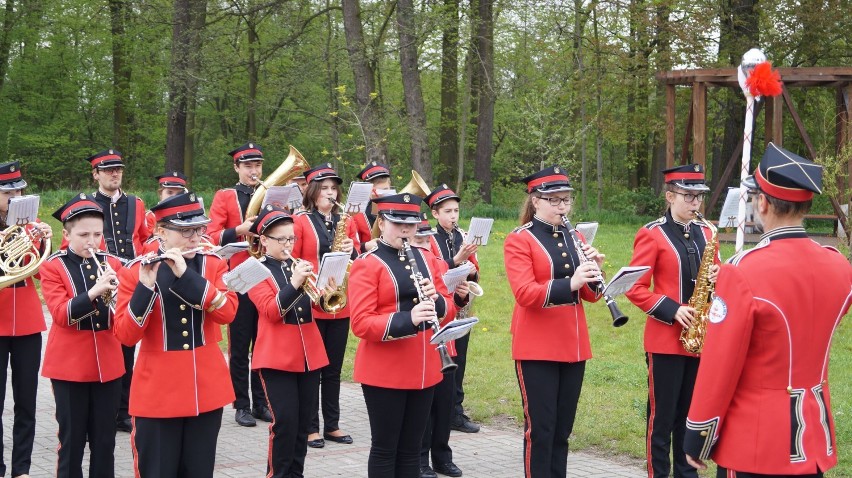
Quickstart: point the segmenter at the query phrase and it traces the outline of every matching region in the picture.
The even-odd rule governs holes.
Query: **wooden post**
[[[693,112],[692,137],[693,141],[692,162],[698,164],[704,167],[706,162],[706,83],[700,82],[695,82],[693,86],[692,106]]]
[[[666,127],[666,169],[670,168],[674,166],[675,132],[676,92],[675,85],[669,83],[666,87],[666,118],[667,122]]]
[[[779,147],[783,145],[783,98],[779,96],[764,98],[766,104],[765,119],[765,143],[773,142]]]

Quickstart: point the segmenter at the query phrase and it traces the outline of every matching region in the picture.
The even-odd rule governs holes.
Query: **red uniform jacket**
[[[47,330],[42,309],[41,301],[39,297],[32,276],[0,290],[0,336],[21,336],[34,334]],[[33,226],[27,226],[27,230],[32,230]],[[36,247],[42,247],[37,242]],[[1,269],[0,275],[5,275]],[[34,276],[39,278],[39,273]]]
[[[149,233],[149,237],[145,240],[147,241],[154,234],[156,227],[156,220],[155,215],[152,210],[148,210],[145,214],[145,222],[147,229]]]
[[[832,337],[852,300],[852,266],[836,250],[823,247],[809,239],[801,227],[784,227],[767,233],[757,247],[732,259],[732,263],[722,266],[710,312],[709,324],[691,407],[688,415],[685,449],[689,455],[705,459],[710,457],[718,464],[735,471],[775,475],[811,474],[832,468],[838,460],[828,380],[829,352]]]
[[[691,267],[697,272],[706,244],[712,233],[708,228],[694,222],[684,225],[674,221],[669,211],[665,216],[644,226],[638,231],[634,241],[634,250],[630,266],[651,266],[650,270],[640,278],[626,294],[629,300],[648,315],[644,333],[644,347],[646,352],[692,356],[698,356],[685,351],[680,341],[680,336],[683,329],[674,319],[675,314],[680,306],[687,304],[694,290],[694,285]],[[720,261],[718,255],[714,260],[717,265]]]
[[[367,251],[362,249],[366,243],[372,240],[372,226],[364,211],[356,214],[352,215],[352,220],[355,224],[355,228],[357,232],[358,241],[361,245],[360,251],[363,253]]]
[[[440,357],[434,346],[428,342],[434,333],[428,324],[413,325],[410,312],[418,299],[408,262],[400,251],[380,240],[376,248],[362,255],[353,263],[349,283],[349,290],[352,307],[351,322],[353,333],[361,339],[356,352],[353,378],[356,382],[379,387],[398,389],[424,389],[439,383],[442,379]],[[439,269],[439,262],[421,249],[412,247],[418,268],[424,277],[432,280],[440,296],[435,305],[438,318],[444,320],[455,316],[455,305],[442,280],[433,272]]]
[[[296,289],[290,284],[292,260],[282,262],[265,255],[261,262],[272,272],[273,278],[268,278],[249,291],[249,296],[258,310],[258,331],[252,354],[252,370],[267,368],[291,372],[302,372],[316,370],[329,364],[323,342],[316,324],[312,319],[310,298],[300,289]]]
[[[314,271],[319,272],[319,263],[323,255],[330,252],[333,239],[333,232],[336,228],[340,215],[334,214],[330,225],[326,224],[324,217],[321,213],[314,211],[300,213],[294,217],[294,231],[297,239],[292,252],[293,257],[309,261],[313,265]],[[350,310],[351,302],[347,301],[347,306],[336,314],[330,314],[326,312],[316,303],[313,307],[313,318],[318,319],[325,319],[346,318],[350,316]],[[355,221],[350,219],[346,227],[347,236],[354,241],[352,258],[357,257],[357,253],[360,249]],[[332,233],[328,233],[329,227]]]
[[[507,236],[504,245],[504,261],[508,279],[516,302],[513,313],[511,329],[512,335],[512,359],[517,360],[542,360],[562,362],[578,362],[592,358],[586,318],[581,300],[593,302],[599,300],[587,285],[577,291],[571,291],[570,279],[580,262],[572,239],[564,225],[554,226],[535,217],[531,222],[517,228]]]
[[[215,193],[210,209],[210,222],[207,233],[214,245],[223,245],[248,240],[243,236],[237,236],[235,228],[245,221],[245,213],[255,189],[238,183],[232,188],[222,189]],[[235,267],[245,261],[249,256],[247,252],[238,252],[231,257],[229,261],[231,268]]]
[[[130,392],[129,413],[133,416],[160,418],[195,416],[224,406],[235,399],[229,372],[225,359],[215,340],[218,326],[233,321],[237,306],[236,293],[227,290],[221,276],[228,271],[225,261],[216,255],[199,253],[187,261],[187,271],[177,280],[166,263],[159,266],[155,290],[149,289],[139,281],[140,260],[132,262],[120,273],[115,334],[122,343],[129,346],[141,341]]]
[[[440,225],[436,225],[437,234],[431,236],[431,250],[438,258],[444,260],[450,268],[459,267],[454,263],[453,259],[458,250],[463,246],[465,235],[461,229],[456,228],[452,231],[452,235],[441,227]],[[477,256],[474,254],[467,259],[475,266],[475,270],[469,276],[469,280],[478,280],[479,272],[479,266]]]
[[[105,215],[103,232],[105,237],[99,248],[126,260],[131,260],[142,254],[144,243],[150,236],[151,232],[147,226],[145,217],[146,211],[143,201],[136,196],[128,195],[122,191],[120,197],[116,202],[112,202],[112,198],[97,191],[91,196],[102,209]],[[69,243],[63,239],[60,249],[67,249]]]
[[[95,284],[98,274],[98,268],[93,259],[84,258],[68,250],[61,250],[51,256],[41,267],[40,271],[43,296],[53,319],[47,342],[42,369],[42,375],[49,378],[77,382],[107,382],[121,377],[125,372],[121,345],[112,332],[114,316],[99,296],[92,302],[86,294]],[[120,271],[123,265],[117,256],[98,253],[96,259],[99,263],[106,261],[114,271]]]

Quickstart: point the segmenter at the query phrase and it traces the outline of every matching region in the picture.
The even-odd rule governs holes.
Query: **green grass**
[[[645,315],[621,296],[618,300],[621,310],[631,318],[623,328],[613,328],[607,308],[601,303],[585,305],[594,356],[588,363],[571,445],[573,450],[593,449],[606,454],[618,454],[642,459],[645,454],[645,417],[647,377],[642,341]],[[485,295],[477,300],[471,312],[481,320],[472,334],[465,383],[465,407],[476,421],[503,425],[507,423],[522,424],[521,402],[511,356],[510,320],[514,303],[504,271],[502,249],[504,237],[517,225],[516,214],[495,208],[488,210],[484,206],[475,212],[484,216],[491,211],[497,216],[490,244],[480,249],[479,256]],[[849,325],[842,322],[834,338],[831,367],[832,395],[840,460],[838,467],[825,475],[832,478],[852,476],[852,346],[852,332]],[[631,259],[634,234],[645,218],[626,218],[604,213],[578,215],[575,220],[599,220],[602,224],[594,243],[607,257],[604,269],[611,275]],[[41,218],[53,226],[57,248],[61,239],[61,227],[49,215],[70,197],[68,190],[43,193]],[[352,366],[358,339],[351,336],[344,364],[344,379],[351,380]],[[722,258],[729,258],[733,252],[733,244],[722,244]],[[147,206],[153,204],[153,191],[142,194]],[[204,194],[205,204],[209,207],[213,194]],[[711,470],[701,476],[711,476]]]

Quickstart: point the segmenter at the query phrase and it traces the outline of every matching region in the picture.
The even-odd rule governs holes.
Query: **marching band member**
[[[257,418],[271,423],[272,419],[258,374],[250,369],[250,352],[257,335],[258,311],[247,295],[237,294],[239,302],[236,317],[228,328],[228,345],[229,367],[234,391],[236,398],[233,404],[235,411],[235,420],[240,426],[255,427]],[[220,246],[245,240],[255,217],[244,217],[247,208],[263,173],[263,154],[259,144],[247,143],[228,153],[233,162],[233,167],[239,179],[235,186],[217,191],[211,204],[209,233],[213,243]],[[244,250],[233,255],[229,261],[232,269],[250,257]]]
[[[294,244],[292,256],[309,261],[315,270],[319,270],[319,264],[325,254],[331,251],[333,242],[338,241],[342,251],[357,256],[357,234],[354,221],[348,220],[345,230],[347,235],[342,240],[335,236],[339,221],[343,220],[342,212],[335,203],[340,203],[341,197],[340,185],[342,180],[327,162],[310,169],[304,173],[308,185],[304,197],[305,211],[295,216],[294,228],[298,241]],[[330,364],[320,371],[320,384],[324,434],[320,435],[318,410],[319,402],[314,408],[314,415],[308,437],[308,447],[323,448],[326,440],[346,444],[353,443],[352,437],[339,429],[339,414],[340,377],[349,331],[350,307],[345,307],[336,313],[330,313],[323,310],[320,304],[313,304],[313,315],[323,340]]]
[[[358,238],[361,244],[361,252],[365,252],[376,246],[375,241],[372,237],[372,228],[376,218],[373,212],[373,199],[379,197],[378,191],[391,189],[391,177],[389,168],[386,165],[373,161],[362,169],[357,175],[359,181],[369,182],[373,184],[373,190],[371,194],[371,199],[368,203],[366,210],[359,214],[355,215],[352,219],[356,222],[356,226],[358,233]]]
[[[419,477],[420,449],[436,385],[441,381],[441,358],[429,341],[433,334],[430,322],[454,317],[456,306],[437,272],[441,266],[438,260],[419,248],[410,248],[423,279],[417,287],[402,242],[411,238],[420,220],[420,198],[412,194],[397,194],[376,199],[381,237],[376,248],[356,259],[351,269],[350,294],[353,309],[352,332],[361,339],[356,353],[353,379],[361,383],[369,417],[372,440],[368,466],[368,477]],[[431,300],[419,300],[420,295],[428,296]]]
[[[802,224],[815,193],[821,194],[823,167],[770,143],[754,175],[742,183],[754,193],[754,214],[766,231],[755,248],[737,255],[721,268],[709,313],[708,330],[688,418],[684,446],[689,464],[704,469],[703,460],[711,458],[718,464],[716,477],[750,478],[776,476],[819,477],[837,464],[837,446],[828,380],[830,348],[833,335],[852,302],[852,268],[843,255],[808,238]]]
[[[568,440],[572,430],[583,379],[586,361],[592,357],[583,301],[595,302],[597,298],[589,284],[598,281],[604,256],[587,244],[582,244],[582,251],[589,260],[581,261],[574,241],[562,221],[571,209],[573,189],[564,171],[558,167],[550,167],[523,179],[527,186],[528,197],[521,211],[521,225],[506,237],[504,248],[504,261],[508,279],[516,301],[512,319],[512,357],[516,362],[516,371],[524,408],[524,458],[525,478],[566,476]]]
[[[181,193],[187,192],[187,178],[182,172],[176,171],[167,171],[166,173],[154,177],[158,182],[158,186],[157,193],[159,202]],[[155,215],[151,210],[147,210],[145,217],[145,221],[148,231],[151,235],[146,243],[146,249],[152,238],[154,238],[153,234],[156,224]]]
[[[447,262],[449,268],[456,268],[469,261],[475,268],[470,274],[468,279],[474,281],[478,280],[479,265],[476,257],[477,245],[464,243],[464,233],[458,228],[460,197],[444,183],[431,192],[424,200],[430,208],[433,216],[437,221],[436,234],[433,239],[441,258]],[[468,433],[475,433],[479,431],[480,426],[471,421],[463,410],[464,391],[463,384],[470,333],[454,341],[457,355],[455,360],[458,366],[455,372],[454,408],[451,426],[453,430]]]
[[[248,293],[259,312],[258,335],[252,358],[252,369],[259,373],[273,418],[270,428],[267,477],[280,477],[303,476],[309,426],[316,410],[316,395],[318,391],[320,369],[329,363],[318,328],[312,317],[311,301],[303,289],[306,279],[312,275],[312,265],[307,261],[294,261],[290,254],[298,236],[294,235],[293,218],[281,208],[266,205],[249,230],[258,235],[265,254],[263,263],[273,275],[255,287]]]
[[[156,215],[158,235],[163,238],[162,261],[148,264],[142,257],[130,263],[120,272],[115,334],[122,343],[131,345],[141,341],[136,377],[131,388],[130,407],[134,429],[131,440],[136,476],[165,478],[210,477],[213,473],[217,440],[224,406],[235,399],[224,356],[215,341],[215,327],[233,321],[237,305],[236,293],[226,290],[222,277],[227,271],[227,263],[216,255],[196,252],[209,220],[194,193],[184,193],[152,208]]]
[[[41,332],[46,329],[41,303],[34,283],[30,276],[0,290],[0,337],[0,396],[6,397],[7,366],[11,363],[14,407],[13,442],[11,472],[12,477],[29,476],[35,432],[36,397],[42,341]],[[0,233],[6,230],[10,198],[20,196],[28,183],[23,179],[18,161],[0,163]],[[41,240],[50,240],[52,233],[50,225],[40,222],[34,222],[25,226],[28,231],[41,233]],[[0,422],[0,476],[5,476],[6,467],[3,457],[2,422]],[[44,247],[37,239],[34,245],[39,248]],[[0,269],[0,276],[6,274]],[[2,259],[8,259],[4,253]]]
[[[680,341],[681,330],[691,326],[697,312],[687,305],[693,293],[695,281],[707,241],[712,233],[706,226],[693,220],[695,211],[699,210],[707,190],[703,168],[695,163],[664,170],[665,196],[668,206],[665,216],[644,226],[637,232],[631,266],[651,266],[650,270],[638,280],[626,295],[633,304],[648,314],[644,335],[644,345],[648,370],[648,385],[646,455],[649,478],[669,477],[672,471],[670,453],[674,458],[674,478],[697,477],[697,472],[686,463],[682,447],[686,418],[699,362],[698,356],[686,351]],[[713,265],[710,281],[714,281],[719,265]]]
[[[63,234],[69,247],[53,254],[41,267],[42,292],[53,319],[46,346],[42,375],[50,379],[55,400],[59,443],[56,477],[83,477],[82,462],[87,441],[90,449],[89,477],[113,477],[116,422],[121,393],[121,378],[125,373],[121,345],[112,332],[113,326],[112,294],[117,287],[117,272],[122,266],[121,259],[108,253],[92,253],[102,244],[104,215],[101,207],[85,194],[79,194],[52,215],[63,224]]]
[[[420,456],[420,478],[436,478],[436,471],[447,476],[462,476],[462,471],[453,463],[452,450],[449,445],[449,441],[455,394],[455,376],[457,369],[448,372],[444,372],[440,383],[436,386],[430,411],[430,415],[422,440]],[[439,269],[435,271],[436,276],[443,276],[449,268],[445,261],[440,260],[432,251],[433,243],[433,238],[436,232],[429,223],[425,213],[422,213],[421,220],[411,241],[412,246],[420,247],[425,256],[431,255],[436,258]],[[457,306],[462,307],[466,304],[469,291],[467,282],[463,281],[458,287],[455,292],[458,298],[454,297]],[[457,357],[455,344],[457,339],[446,344],[450,356]],[[434,469],[430,466],[429,457],[431,452]]]
[[[131,260],[144,251],[144,241],[151,235],[145,221],[145,207],[141,198],[126,194],[121,188],[125,166],[120,152],[113,150],[106,150],[86,158],[92,168],[92,176],[98,184],[98,189],[92,196],[105,213],[104,226],[104,250],[119,257],[123,260]],[[125,373],[122,380],[122,394],[115,425],[119,431],[131,432],[130,416],[128,412],[128,400],[133,374],[135,347],[123,347],[123,352]],[[67,245],[63,239],[63,249]]]

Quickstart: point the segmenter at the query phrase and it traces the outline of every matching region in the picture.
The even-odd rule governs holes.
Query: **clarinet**
[[[411,270],[415,288],[418,296],[419,302],[430,301],[433,300],[424,293],[422,286],[420,283],[424,278],[418,267],[411,247],[407,239],[403,239],[403,249],[409,264]],[[436,348],[440,356],[442,366],[440,371],[443,373],[451,372],[457,368],[457,364],[454,363],[447,350],[445,343],[441,341]],[[428,321],[434,333],[439,332],[439,325],[437,320]]]
[[[612,325],[615,327],[623,326],[629,319],[619,308],[613,297],[609,295],[604,295],[603,297],[612,317]],[[562,215],[562,222],[568,231],[574,243],[577,254],[579,258],[580,262],[587,262],[591,261],[585,254],[582,249],[583,244],[576,230],[571,224],[566,216]],[[601,295],[606,287],[605,281],[601,273],[598,274],[594,282],[588,283],[597,296]]]

